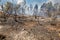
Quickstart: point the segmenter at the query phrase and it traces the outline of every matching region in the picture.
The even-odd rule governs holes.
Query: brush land
[[[37,17],[36,20],[34,16],[26,16],[20,15],[22,16],[8,14],[3,14],[5,13],[0,12],[0,40],[60,40],[60,20],[58,17],[55,22],[51,20],[53,19],[51,18]]]

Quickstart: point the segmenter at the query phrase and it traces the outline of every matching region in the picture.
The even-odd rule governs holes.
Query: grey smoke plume
[[[55,4],[55,3],[59,3],[60,5],[60,0],[48,0],[51,1]]]

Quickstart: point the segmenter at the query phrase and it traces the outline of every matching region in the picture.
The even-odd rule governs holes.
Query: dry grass
[[[57,21],[56,26],[51,25],[49,22],[51,21],[51,18],[43,18],[43,19],[41,17],[39,17],[40,18],[39,20],[38,19],[36,20],[33,16],[29,16],[29,17],[28,16],[16,16],[16,19],[17,19],[17,23],[14,18],[15,16],[14,15],[9,15],[9,16],[7,15],[5,17],[7,17],[6,19],[3,18],[0,19],[0,21],[1,23],[0,23],[0,40],[60,40],[60,22]],[[2,22],[1,19],[4,19]],[[6,20],[5,22],[4,20]],[[8,17],[7,16],[8,16]]]

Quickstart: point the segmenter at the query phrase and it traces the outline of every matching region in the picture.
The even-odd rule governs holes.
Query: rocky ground
[[[60,21],[57,21],[56,24],[51,24],[50,20],[51,22],[51,19],[49,18],[45,18],[39,17],[39,19],[37,18],[36,20],[34,17],[30,16],[29,17],[27,16],[17,16],[15,21],[14,15],[8,15],[10,16],[6,15],[4,16],[6,17],[2,17],[5,15],[1,16],[0,17],[0,40],[60,40]],[[17,21],[16,22],[16,20],[17,20]]]

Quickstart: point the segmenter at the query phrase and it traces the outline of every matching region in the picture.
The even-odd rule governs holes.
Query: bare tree
[[[36,4],[34,8],[34,12],[33,15],[35,16],[35,20],[37,18],[38,10],[38,5]]]
[[[17,16],[17,12],[20,6],[21,5],[17,5],[14,7],[15,15],[14,13],[15,17],[16,18],[14,18],[17,23],[17,18],[16,20]]]

